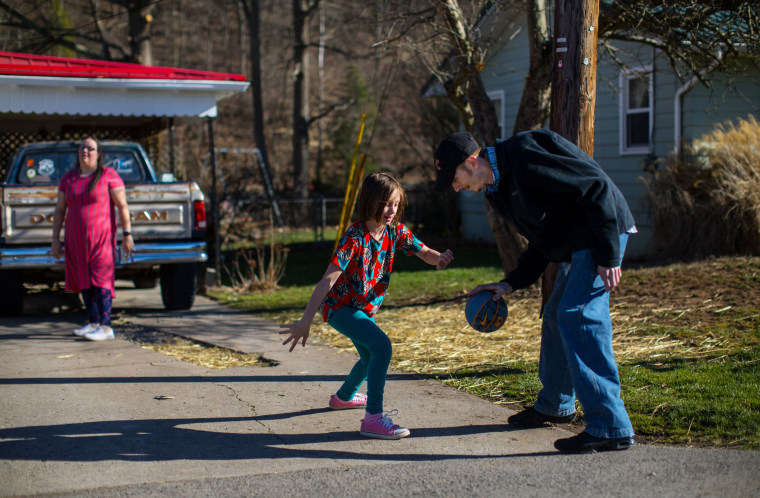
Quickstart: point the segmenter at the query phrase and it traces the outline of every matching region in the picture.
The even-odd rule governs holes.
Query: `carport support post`
[[[209,154],[211,163],[212,181],[212,189],[211,196],[213,217],[214,237],[214,254],[215,268],[214,285],[219,285],[221,272],[220,255],[220,213],[217,186],[217,170],[215,156],[215,152],[213,128],[213,117],[207,117],[209,144]]]
[[[174,176],[174,180],[176,180],[175,163],[174,135],[174,118],[169,116],[169,126],[168,130],[169,134],[169,151],[170,173]]]

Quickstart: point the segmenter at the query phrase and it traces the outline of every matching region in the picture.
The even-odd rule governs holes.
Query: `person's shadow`
[[[474,455],[470,453],[461,454],[399,453],[373,453],[320,448],[308,449],[303,446],[359,440],[366,440],[356,430],[324,433],[285,434],[224,432],[225,424],[240,423],[258,424],[270,420],[308,416],[326,412],[328,407],[295,412],[247,417],[190,418],[100,421],[67,424],[0,429],[0,460],[93,462],[110,460],[133,461],[214,460],[227,460],[287,458],[354,459],[393,461],[433,461],[468,458],[485,458],[548,455],[552,453]],[[502,433],[507,429],[501,424],[434,428],[411,428],[413,438],[454,437],[485,433]],[[214,430],[214,424],[218,424],[219,430]]]

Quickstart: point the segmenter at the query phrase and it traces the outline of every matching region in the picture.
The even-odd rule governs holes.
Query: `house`
[[[684,83],[677,78],[664,54],[646,45],[633,43],[614,43],[625,68],[600,52],[597,68],[597,90],[595,116],[594,157],[625,195],[633,212],[640,234],[630,238],[627,253],[628,259],[643,259],[651,254],[653,229],[648,212],[644,179],[658,161],[665,159],[683,144],[689,144],[719,123],[760,114],[760,73],[755,67],[747,67],[746,73],[729,83],[723,75],[711,72],[712,88],[707,88],[695,78]],[[523,14],[500,13],[499,30],[490,30],[492,36],[481,77],[488,93],[495,106],[504,139],[511,135],[529,64],[529,53],[526,20]],[[485,201],[481,193],[463,192],[458,194],[464,239],[494,241],[485,213]],[[485,20],[493,26],[497,22]]]

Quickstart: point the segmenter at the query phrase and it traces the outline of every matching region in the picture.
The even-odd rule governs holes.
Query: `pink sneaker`
[[[366,407],[367,398],[366,394],[356,393],[351,401],[344,401],[339,398],[337,394],[333,394],[330,398],[329,403],[329,407],[335,410],[348,409],[358,408],[362,408]]]
[[[360,434],[363,436],[384,439],[399,439],[410,435],[410,431],[406,428],[401,427],[392,423],[391,416],[398,415],[398,410],[395,409],[383,415],[381,413],[375,414],[365,413],[364,419],[362,420]]]

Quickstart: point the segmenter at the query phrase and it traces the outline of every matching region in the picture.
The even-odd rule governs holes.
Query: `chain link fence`
[[[326,240],[325,232],[337,229],[339,225],[344,199],[317,195],[307,198],[275,197],[282,223],[278,223],[278,217],[274,215],[273,204],[267,197],[229,198],[220,201],[220,241],[223,247],[248,242],[255,243],[268,239],[270,230],[285,231],[294,230],[312,232],[314,242],[321,242]],[[457,237],[459,230],[459,220],[455,201],[453,196],[438,194],[430,191],[412,190],[407,192],[408,202],[402,220],[412,231],[421,236],[428,235],[447,237]],[[210,213],[209,220],[213,215],[213,207],[209,205]],[[356,220],[355,212],[350,218],[351,222]]]

